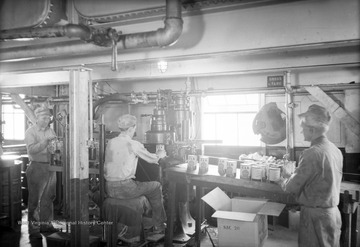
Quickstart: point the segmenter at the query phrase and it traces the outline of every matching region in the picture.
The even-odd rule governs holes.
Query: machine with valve
[[[193,113],[190,108],[190,98],[185,92],[175,93],[169,90],[158,91],[154,109],[151,118],[151,126],[145,137],[146,141],[145,146],[150,152],[158,152],[164,150],[168,159],[166,166],[170,166],[185,162],[188,154],[195,154],[194,146],[191,140],[191,135],[193,128]],[[191,238],[187,235],[192,235],[195,231],[195,220],[190,216],[189,199],[192,188],[188,188],[184,184],[184,188],[180,187],[177,189],[178,201],[178,211],[176,217],[176,226],[174,230],[174,240],[180,242],[186,242]],[[138,166],[138,170],[136,177],[141,179],[158,180],[163,184],[164,199],[167,200],[167,182],[163,177],[163,170],[165,167],[160,166],[160,169],[147,164],[141,164],[145,161],[141,161]]]

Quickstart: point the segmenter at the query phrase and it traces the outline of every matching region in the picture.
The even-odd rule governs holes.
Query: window
[[[6,123],[2,124],[2,130],[3,136],[5,140],[24,140],[25,136],[25,115],[23,110],[19,109],[12,105],[3,105],[2,108],[2,120]]]
[[[207,140],[219,140],[223,142],[219,145],[251,146],[260,146],[260,136],[254,134],[252,128],[252,122],[260,108],[260,94],[238,94],[234,95],[221,95],[207,96],[202,99],[202,139]]]

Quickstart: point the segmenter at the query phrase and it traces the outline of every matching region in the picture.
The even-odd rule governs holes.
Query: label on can
[[[195,155],[188,155],[187,171],[188,172],[192,172],[196,170],[197,166],[197,156]]]
[[[244,164],[240,164],[240,178],[249,179],[250,179],[251,174],[251,170],[252,164],[246,163],[242,163]]]
[[[227,161],[226,170],[226,177],[230,177],[234,178],[236,177],[237,161],[235,160],[229,160]]]
[[[263,174],[262,176],[263,172],[263,168],[261,166],[257,165],[253,165],[251,169],[251,179],[254,180],[262,180]]]
[[[209,157],[207,156],[200,156],[199,159],[199,174],[204,174],[208,172],[209,166]]]
[[[224,176],[226,174],[227,162],[228,159],[226,158],[219,158],[218,163],[218,173],[222,176]]]
[[[280,177],[281,171],[280,167],[269,167],[269,173],[268,177],[270,182],[276,182],[280,180]]]

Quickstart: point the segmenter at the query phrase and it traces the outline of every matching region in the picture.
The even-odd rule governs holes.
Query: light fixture
[[[157,65],[159,72],[164,73],[167,71],[168,64],[167,61],[161,60],[157,63]]]

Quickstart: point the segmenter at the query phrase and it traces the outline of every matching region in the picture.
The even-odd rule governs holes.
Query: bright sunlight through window
[[[2,124],[2,132],[5,140],[24,140],[25,134],[25,115],[23,110],[21,109],[14,108],[14,106],[12,105],[3,105],[2,108],[2,119],[5,123],[6,124]]]
[[[202,101],[202,138],[205,140],[218,140],[222,141],[221,145],[250,146],[260,146],[260,136],[254,134],[252,128],[252,122],[260,108],[260,94],[238,94],[236,95],[217,95],[204,97]]]

